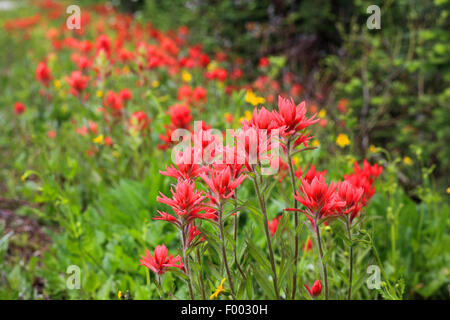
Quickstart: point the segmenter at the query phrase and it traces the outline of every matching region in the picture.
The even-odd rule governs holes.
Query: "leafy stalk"
[[[298,258],[299,238],[296,232],[298,227],[299,221],[298,213],[296,210],[294,213],[294,272],[292,280],[292,290],[291,299],[295,299],[296,290],[297,284],[297,272]],[[292,163],[292,158],[291,154],[290,149],[291,140],[288,140],[287,147],[288,163],[292,189],[293,195],[294,195],[296,191],[295,182],[295,176],[294,169]],[[297,209],[298,207],[298,203],[294,196],[294,208]]]
[[[315,229],[317,237],[319,251],[321,264],[322,266],[324,281],[325,295],[325,299],[328,300],[329,296],[328,287],[328,283],[327,270],[326,263],[324,263],[323,258],[324,254],[323,253],[321,237],[320,230],[318,222],[316,217],[315,222]]]
[[[269,257],[273,275],[273,283],[276,299],[280,299],[278,288],[277,272],[276,271],[275,262],[269,229],[268,224],[268,219],[266,209],[264,196],[261,194],[260,189],[258,182],[256,178],[252,178],[255,189],[260,205],[260,207],[264,217],[264,229],[269,250]]]
[[[229,283],[231,292],[233,299],[236,299],[233,281],[231,275],[227,259],[226,250],[225,233],[224,229],[223,212],[223,204],[218,205],[220,208],[218,214],[219,233],[221,241],[221,246],[222,256],[227,275],[227,276]]]

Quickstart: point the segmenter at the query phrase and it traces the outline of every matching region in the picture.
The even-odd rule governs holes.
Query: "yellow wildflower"
[[[321,118],[325,118],[326,114],[326,110],[322,109],[321,109],[318,114],[318,117]]]
[[[96,95],[98,98],[102,98],[103,96],[103,92],[100,90],[99,89],[96,93]]]
[[[404,165],[405,164],[409,166],[412,165],[412,159],[410,157],[406,156],[403,158]]]
[[[265,103],[265,99],[263,97],[259,97],[254,94],[252,90],[247,90],[245,98],[245,101],[253,105],[254,106]]]
[[[351,165],[353,165],[356,161],[357,160],[353,157],[351,155],[348,159],[348,163]]]
[[[124,74],[128,74],[130,72],[130,68],[128,66],[124,66],[123,69]]]
[[[316,139],[312,141],[312,146],[315,147],[319,147],[320,145],[320,141]]]
[[[218,64],[214,61],[213,61],[209,63],[207,67],[208,72],[209,71],[213,71],[212,70],[216,69],[217,65]]]
[[[103,134],[100,134],[100,135],[93,139],[93,142],[97,144],[103,144],[104,142],[104,138]]]
[[[122,291],[119,291],[118,294],[118,298],[121,299],[122,299],[123,295]]]
[[[299,160],[298,156],[294,156],[293,158],[292,156],[293,164],[296,165],[297,165],[299,161]]]
[[[374,145],[370,145],[369,150],[371,153],[376,153],[378,149]]]
[[[223,283],[225,282],[226,278],[223,278],[220,284],[217,288],[215,292],[210,296],[210,300],[215,299],[213,298],[218,298],[219,294],[223,291]]]
[[[248,121],[250,121],[252,118],[252,112],[251,112],[247,110],[244,112],[244,118]]]
[[[61,86],[61,81],[59,80],[54,80],[53,84],[54,84],[55,89],[56,89],[58,90]]]
[[[446,192],[448,194],[450,194],[450,187],[447,187]]]
[[[350,145],[350,141],[347,135],[342,133],[337,136],[336,143],[339,147],[343,148],[349,145]]]
[[[152,87],[155,88],[159,87],[160,84],[159,81],[155,80],[152,82]]]
[[[192,76],[188,71],[184,70],[182,72],[182,80],[185,82],[190,82],[192,80]]]

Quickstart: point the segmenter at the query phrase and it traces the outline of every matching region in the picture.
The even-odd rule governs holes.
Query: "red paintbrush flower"
[[[135,130],[140,131],[146,130],[150,122],[150,120],[147,115],[144,111],[137,111],[133,113],[132,113],[129,120],[130,127]]]
[[[259,59],[258,66],[261,67],[265,67],[269,65],[270,63],[268,58],[266,57],[262,57]]]
[[[192,99],[196,102],[206,102],[207,100],[207,90],[200,86],[196,88],[195,88],[192,93]]]
[[[312,298],[314,298],[320,295],[322,290],[322,285],[320,280],[316,280],[311,288],[311,290],[308,285],[305,284],[304,286],[305,288],[308,292]]]
[[[201,150],[194,149],[194,148],[189,147],[184,150],[175,153],[175,162],[176,168],[172,165],[164,171],[159,171],[163,175],[173,177],[177,179],[181,178],[186,179],[194,179],[207,170],[207,168],[201,166],[197,163],[200,163]]]
[[[179,105],[177,104],[170,107],[168,112],[170,116],[171,124],[173,128],[177,128],[190,129],[190,123],[192,119],[191,111],[190,110],[188,106],[184,105]]]
[[[284,127],[283,136],[289,136],[298,133],[304,129],[315,123],[321,119],[315,119],[315,114],[310,118],[306,118],[306,109],[304,101],[296,106],[292,98],[290,100],[279,96],[278,99],[278,113],[273,113],[277,116],[278,122],[280,127]]]
[[[274,220],[269,221],[268,225],[271,236],[274,236],[278,227],[280,221],[282,216],[279,216],[273,219]]]
[[[169,267],[175,267],[181,269],[185,268],[181,260],[181,257],[179,256],[174,257],[173,255],[168,255],[168,250],[164,244],[156,246],[153,257],[147,248],[145,253],[142,257],[141,255],[140,264],[148,268],[158,275],[161,275],[167,272]]]
[[[354,174],[366,177],[370,183],[373,183],[383,171],[383,167],[382,167],[375,163],[372,167],[370,164],[365,158],[363,161],[363,168],[361,169],[359,164],[356,161],[354,164]]]
[[[363,188],[356,187],[349,182],[345,181],[340,183],[338,187],[338,194],[341,200],[345,202],[345,205],[341,209],[341,213],[345,215],[350,215],[350,222],[356,217],[360,210],[363,205],[361,201],[363,196],[364,192]]]
[[[157,201],[171,206],[176,216],[172,216],[164,212],[158,212],[161,216],[153,218],[156,220],[164,220],[172,223],[181,228],[185,226],[188,223],[197,218],[204,219],[211,219],[216,217],[207,213],[199,213],[205,209],[204,207],[203,200],[207,197],[202,194],[202,192],[195,189],[195,183],[184,179],[178,179],[175,189],[171,188],[172,198],[167,197],[161,193],[157,198]]]
[[[204,181],[209,188],[215,200],[220,204],[221,200],[227,199],[234,195],[234,190],[245,180],[246,176],[242,175],[236,178],[232,176],[230,167],[227,167],[221,170],[217,169],[210,169],[208,173],[201,173],[200,176]]]
[[[107,35],[100,35],[96,40],[96,45],[95,43],[96,48],[96,52],[97,54],[101,52],[102,51],[104,51],[108,57],[110,56],[111,52],[111,42]]]
[[[36,72],[36,77],[38,81],[42,83],[45,87],[48,87],[49,83],[52,78],[51,73],[50,75],[50,70],[46,64],[45,62],[41,62],[37,67]]]
[[[202,234],[201,233],[198,229],[197,226],[192,223],[190,223],[188,227],[188,236],[185,246],[186,244],[186,248],[191,246],[196,238],[200,238],[195,242],[198,243],[204,241],[204,238],[202,237],[198,237]]]
[[[132,99],[132,94],[129,89],[127,89],[125,88],[120,91],[118,95],[121,101],[125,102],[125,103]]]
[[[297,191],[294,198],[306,207],[306,212],[315,222],[325,218],[335,215],[345,204],[345,202],[341,201],[335,191],[338,186],[334,183],[327,184],[323,176],[316,177],[315,176],[310,184],[306,179],[301,179],[302,184],[300,188],[301,194]]]
[[[88,77],[83,75],[79,70],[72,72],[71,76],[67,78],[67,82],[71,87],[71,93],[75,96],[80,96],[80,95],[88,85]]]
[[[190,103],[191,93],[192,95],[192,90],[190,86],[186,84],[183,84],[178,90],[178,94],[177,99],[181,101],[185,101],[188,103]]]
[[[307,243],[304,245],[303,250],[305,252],[307,252],[311,250],[312,248],[312,242],[310,237],[308,237]]]
[[[112,91],[108,91],[105,97],[103,104],[113,110],[113,112],[117,112],[123,109],[122,99],[121,99],[119,95]]]
[[[267,130],[267,134],[273,129],[278,129],[280,128],[279,124],[277,120],[277,116],[272,112],[268,111],[264,106],[260,109],[255,108],[253,112],[252,119],[249,121],[244,121],[243,128],[246,129],[252,127],[258,129]]]
[[[15,114],[20,115],[25,112],[26,108],[24,104],[20,102],[16,102],[14,106],[14,110]]]
[[[313,179],[313,178],[317,176],[317,177],[321,176],[325,177],[326,171],[327,170],[320,171],[316,171],[315,165],[311,165],[310,169],[308,170],[304,176],[304,179],[310,183]],[[306,167],[305,166],[305,171],[302,171],[303,170],[299,167],[295,174],[297,178],[301,178],[304,173],[306,171]]]
[[[272,159],[275,154],[269,154],[269,152],[279,146],[278,136],[272,133],[269,136],[266,131],[257,129],[251,126],[250,128],[238,131],[235,135],[236,140],[235,144],[238,152],[238,159],[237,163],[244,164],[249,171],[253,171],[253,165],[258,163],[263,164],[269,164],[273,163]]]
[[[354,167],[354,171],[352,174],[344,176],[344,180],[348,182],[357,188],[363,188],[363,193],[362,202],[363,206],[367,205],[371,198],[375,192],[375,188],[374,184],[376,180],[383,170],[383,167],[379,166],[375,163],[372,167],[369,162],[364,159],[362,169],[356,161]]]

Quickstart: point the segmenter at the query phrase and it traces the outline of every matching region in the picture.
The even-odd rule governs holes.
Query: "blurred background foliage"
[[[194,42],[201,42],[211,53],[219,50],[244,56],[248,62],[245,73],[247,77],[255,77],[254,66],[260,57],[271,56],[286,56],[283,71],[294,71],[296,78],[306,89],[305,98],[317,97],[320,93],[320,103],[334,119],[338,118],[336,107],[340,99],[345,98],[353,111],[354,125],[353,130],[358,141],[360,154],[366,153],[370,145],[382,146],[395,151],[401,156],[414,154],[417,149],[430,166],[435,166],[434,173],[442,190],[449,184],[450,150],[447,145],[450,138],[450,0],[406,0],[373,2],[358,0],[319,1],[267,0],[254,1],[242,0],[163,1],[147,0],[132,2],[116,2],[120,8],[139,10],[137,16],[163,29],[170,29],[185,25],[190,28]],[[369,15],[366,10],[372,4],[380,5],[381,12],[381,30],[368,30],[366,22]],[[420,174],[412,171],[402,175],[402,182],[407,189],[413,189],[420,181]]]

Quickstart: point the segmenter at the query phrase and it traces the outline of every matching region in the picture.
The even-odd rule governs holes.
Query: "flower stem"
[[[349,285],[347,299],[350,300],[351,298],[352,285],[353,275],[353,247],[351,231],[349,217],[346,221],[346,225],[349,239],[351,243],[351,245],[349,251]]]
[[[264,225],[265,233],[269,250],[269,255],[273,276],[273,282],[275,293],[276,299],[280,299],[278,288],[277,276],[274,257],[272,245],[271,241],[271,237],[269,231],[268,224],[268,220],[264,198],[260,191],[260,189],[256,178],[251,179],[253,180],[254,185],[260,205],[261,210],[264,216]]]
[[[181,234],[180,236],[182,241],[182,250],[183,260],[186,270],[186,272],[188,276],[188,282],[187,280],[188,285],[189,293],[191,300],[194,300],[195,298],[193,292],[192,286],[192,282],[189,264],[189,256],[186,255],[186,232],[182,230],[181,231],[180,230]]]
[[[299,238],[297,234],[297,230],[299,222],[298,212],[294,212],[294,272],[292,280],[292,292],[291,297],[294,301],[295,297],[297,284],[297,272],[298,258]],[[289,140],[287,143],[287,147],[288,163],[292,189],[293,195],[294,195],[296,191],[295,182],[295,176],[294,169],[292,163],[292,157],[290,151],[290,145],[291,141]],[[294,208],[297,209],[298,207],[298,203],[294,196]]]
[[[323,271],[324,282],[325,292],[325,298],[327,301],[329,296],[328,289],[328,283],[327,270],[326,265],[323,260],[323,254],[322,243],[321,239],[320,230],[317,219],[315,219],[315,228],[317,236],[318,245],[321,263]]]
[[[200,252],[200,248],[198,247],[197,246],[196,252],[197,262],[200,267],[199,276],[200,284],[202,299],[205,300],[206,300],[206,295],[205,291],[204,282],[202,271],[202,267],[201,269],[202,264]]]
[[[246,276],[241,267],[238,259],[237,250],[237,238],[238,228],[239,218],[237,212],[235,212],[234,215],[234,233],[233,237],[234,241],[234,248],[233,246],[234,251],[234,255],[236,267],[238,268],[238,270],[243,278],[244,279],[246,279]],[[235,190],[235,194],[233,197],[235,201],[235,210],[237,207],[237,199],[236,192]]]
[[[220,208],[220,209],[218,213],[218,217],[219,231],[221,242],[221,247],[223,260],[227,275],[230,287],[231,292],[233,299],[236,299],[234,287],[227,259],[226,250],[226,246],[224,230],[224,223],[222,218],[223,212],[223,206],[221,203]]]

